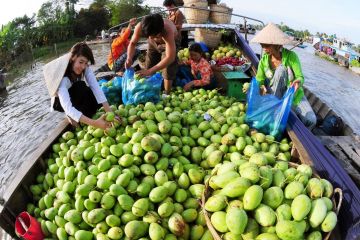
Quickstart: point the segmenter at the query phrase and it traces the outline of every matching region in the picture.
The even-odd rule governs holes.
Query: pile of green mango
[[[202,89],[186,92],[177,88],[170,96],[165,97],[157,104],[149,102],[145,104],[111,106],[114,112],[106,114],[106,120],[112,123],[112,127],[104,130],[84,125],[72,131],[66,131],[52,146],[52,151],[46,160],[48,169],[37,176],[36,181],[29,189],[33,195],[33,202],[28,204],[27,211],[37,218],[47,239],[74,240],[103,239],[134,239],[169,240],[176,239],[209,240],[214,239],[207,227],[200,202],[207,182],[215,190],[205,205],[206,210],[212,213],[211,220],[216,229],[227,239],[300,239],[312,231],[310,239],[321,239],[321,231],[330,231],[336,223],[336,215],[332,214],[331,196],[332,186],[328,181],[311,178],[312,172],[310,167],[302,165],[295,169],[288,166],[292,144],[286,138],[277,143],[274,138],[250,129],[245,122],[246,105],[231,98],[218,94],[216,90],[208,91]],[[93,118],[98,117],[105,112],[101,108]]]
[[[274,161],[273,157],[269,158],[264,152],[258,152],[250,155],[248,161],[241,160],[237,152],[230,155],[231,161],[219,164],[213,169],[213,173],[208,182],[210,188],[212,192],[204,206],[206,211],[211,213],[211,222],[214,228],[227,240],[243,239],[270,240],[280,239],[285,240],[295,240],[299,239],[318,240],[323,239],[323,235],[333,230],[337,222],[337,216],[333,209],[333,203],[330,198],[333,194],[333,187],[330,182],[325,179],[312,178],[312,168],[304,164],[294,167],[289,166],[287,162]]]

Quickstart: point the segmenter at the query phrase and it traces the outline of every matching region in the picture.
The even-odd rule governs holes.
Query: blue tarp
[[[314,169],[318,172],[320,176],[331,181],[335,188],[340,188],[343,192],[343,202],[338,217],[338,223],[342,237],[341,239],[351,240],[360,239],[360,191],[350,177],[337,160],[309,130],[302,123],[292,111],[289,116],[288,124],[288,128],[294,132],[309,155],[310,159],[313,163]]]

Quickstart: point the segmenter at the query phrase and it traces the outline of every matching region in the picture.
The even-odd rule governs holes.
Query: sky
[[[360,4],[360,0],[304,0],[300,1],[286,0],[253,0],[249,1],[239,0],[220,0],[224,3],[233,8],[235,13],[259,19],[265,22],[283,23],[297,30],[303,30],[308,29],[311,33],[324,32],[331,34],[336,33],[338,37],[345,38],[357,44],[360,44],[360,13],[359,15]],[[41,6],[47,0],[13,0],[5,2],[7,3],[0,8],[0,25],[5,24],[17,17],[25,15],[31,16],[39,10]],[[163,0],[145,0],[144,3],[153,6],[162,6]],[[91,2],[91,0],[80,0],[80,4],[85,4]],[[237,18],[233,18],[233,21],[241,20]],[[82,5],[79,4],[76,8],[79,9]]]

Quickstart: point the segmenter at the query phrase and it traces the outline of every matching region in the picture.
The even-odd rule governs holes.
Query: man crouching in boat
[[[304,91],[302,87],[304,83],[304,78],[301,67],[300,61],[296,53],[285,48],[283,48],[283,45],[290,45],[295,43],[274,24],[270,23],[259,32],[251,41],[254,43],[260,43],[264,51],[264,53],[259,63],[256,78],[262,87],[265,93],[272,94],[280,98],[284,95],[288,87],[294,86],[296,90],[293,101],[293,109],[305,126],[311,129],[316,125],[316,116],[309,103],[304,95]]]
[[[171,90],[172,84],[176,77],[177,68],[176,53],[176,47],[175,40],[178,33],[174,24],[174,23],[167,19],[163,19],[160,14],[155,14],[144,17],[136,26],[127,51],[127,59],[125,63],[125,68],[131,67],[136,45],[140,38],[144,37],[148,38],[148,46],[146,60],[146,70],[141,70],[137,72],[140,77],[150,76],[156,72],[162,70],[162,74],[164,79],[164,85],[165,93],[169,94]]]
[[[106,122],[103,116],[96,120],[91,118],[102,105],[107,112],[111,110],[106,98],[99,85],[93,72],[89,67],[88,63],[94,64],[94,58],[91,49],[85,43],[81,42],[76,44],[72,47],[70,52],[52,61],[44,66],[44,76],[49,93],[52,98],[51,105],[52,109],[62,112],[65,112],[71,124],[77,126],[79,122],[99,128],[105,129],[110,127],[110,123]]]

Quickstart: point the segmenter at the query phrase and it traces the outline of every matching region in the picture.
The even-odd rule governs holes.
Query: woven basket
[[[195,28],[195,34],[194,32],[195,41],[198,42],[203,42],[210,48],[214,48],[218,46],[221,40],[222,33],[212,30],[199,28]]]
[[[207,22],[209,18],[208,3],[206,2],[200,2],[196,1],[198,2],[194,2],[186,3],[185,6],[188,7],[193,7],[198,8],[205,9],[207,10],[201,10],[197,9],[187,8],[184,9],[184,13],[186,18],[187,23],[194,24],[202,24]]]
[[[206,224],[214,240],[222,240],[222,238],[221,237],[212,224],[210,218],[210,214],[206,211],[205,206],[206,201],[210,195],[212,190],[209,186],[209,181],[205,181],[205,189],[202,196],[201,203],[202,211],[204,215],[206,223]],[[339,188],[335,188],[333,194],[332,198],[333,204],[333,211],[338,215],[340,209],[342,204],[343,194],[341,189]],[[331,237],[331,232],[328,232],[323,239],[323,240],[327,240]],[[297,168],[298,164],[290,162],[289,161],[289,166],[296,168]],[[320,176],[316,174],[313,174],[313,177],[320,178]],[[216,174],[217,170],[212,173],[212,176]]]
[[[200,3],[198,2],[207,3],[208,6],[208,2],[205,0],[183,0],[183,4],[186,5],[190,5],[194,3]]]
[[[215,24],[229,24],[231,21],[231,15],[233,10],[230,8],[224,6],[213,4],[211,4],[210,7],[211,12],[210,13],[209,17],[209,21]],[[217,12],[212,12],[215,11]]]

